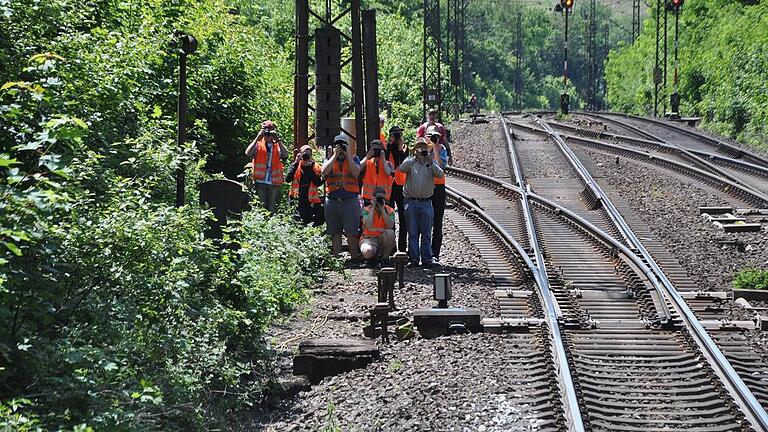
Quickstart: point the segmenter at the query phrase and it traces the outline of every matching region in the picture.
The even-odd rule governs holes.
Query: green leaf
[[[9,159],[4,157],[0,157],[0,167],[9,167],[11,166],[19,163],[17,159]]]
[[[21,256],[22,252],[20,248],[15,244],[10,242],[4,242],[4,244],[8,250],[9,250],[17,256]]]

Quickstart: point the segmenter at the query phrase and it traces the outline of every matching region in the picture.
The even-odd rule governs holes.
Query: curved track
[[[562,140],[557,145],[585,185],[582,191],[564,191],[561,198],[571,203],[567,208],[529,191],[526,180],[518,180],[523,188],[470,172],[452,169],[451,196],[487,210],[487,216],[502,230],[522,248],[525,241],[528,265],[544,302],[546,294],[541,285],[549,285],[558,324],[567,343],[566,355],[573,369],[572,377],[578,389],[578,406],[586,428],[592,430],[665,430],[682,428],[694,430],[742,430],[749,424],[758,431],[768,426],[765,412],[739,376],[755,372],[743,369],[737,373],[703,328],[701,323],[634,235],[607,198]],[[510,161],[516,179],[525,179],[513,143],[509,139]],[[717,341],[722,345],[732,345],[732,335],[725,334]],[[750,388],[765,382],[763,374]]]

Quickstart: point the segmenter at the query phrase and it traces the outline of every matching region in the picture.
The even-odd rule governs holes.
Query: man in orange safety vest
[[[272,121],[267,121],[262,123],[260,132],[245,151],[247,157],[252,158],[251,173],[256,192],[262,205],[271,213],[275,212],[278,191],[284,180],[284,167],[281,161],[288,158],[288,152],[283,145]]]
[[[386,155],[381,141],[377,140],[373,140],[366,156],[361,162],[361,171],[362,189],[361,196],[366,204],[370,202],[373,198],[375,188],[380,187],[385,191],[385,199],[390,200],[393,178],[394,168],[390,162],[386,159]]]

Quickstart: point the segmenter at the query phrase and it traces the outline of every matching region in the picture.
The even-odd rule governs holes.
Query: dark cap
[[[394,132],[401,132],[404,130],[397,125],[393,125],[389,130],[389,132],[390,134]]]

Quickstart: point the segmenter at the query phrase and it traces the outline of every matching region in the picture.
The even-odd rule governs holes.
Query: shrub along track
[[[471,196],[480,207],[487,207],[489,214],[504,216],[507,220],[501,222],[513,237],[521,238],[520,221],[525,219],[529,255],[541,277],[536,283],[549,285],[561,315],[557,319],[568,343],[568,354],[579,390],[579,407],[588,426],[595,430],[662,429],[666,424],[698,430],[740,430],[747,422],[759,425],[764,412],[744,389],[743,384],[707,336],[701,333],[701,324],[680,298],[659,277],[660,269],[652,267],[622,231],[620,217],[604,209],[607,199],[588,186],[580,191],[569,188],[552,192],[567,203],[569,208],[558,206],[537,195],[526,193],[515,186],[461,170],[449,170],[454,177],[449,183],[452,192],[467,199]],[[515,178],[524,178],[520,166],[517,165]],[[718,322],[704,322],[709,327],[720,328]],[[582,202],[582,209],[575,208],[578,202]]]

